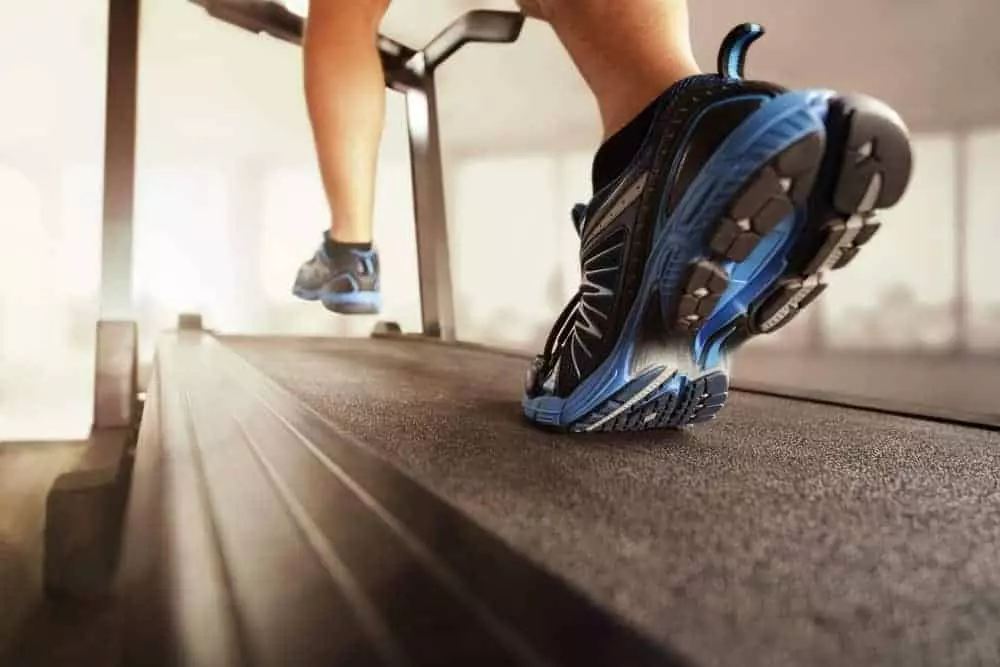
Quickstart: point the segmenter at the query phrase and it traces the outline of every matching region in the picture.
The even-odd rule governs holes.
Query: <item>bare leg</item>
[[[700,72],[692,51],[689,34],[689,19],[686,0],[520,0],[521,7],[527,14],[549,22],[597,99],[606,139],[622,128],[646,106],[674,82]]]
[[[367,243],[371,242],[376,163],[385,114],[385,97],[383,73],[376,45],[377,30],[391,0],[323,0],[312,3],[306,27],[304,53],[306,99],[316,145],[323,184],[331,209],[330,238],[342,243]]]

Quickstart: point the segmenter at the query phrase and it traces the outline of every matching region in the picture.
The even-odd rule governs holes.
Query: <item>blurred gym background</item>
[[[691,3],[697,52],[703,68],[713,67],[716,47],[731,25],[748,20],[764,23],[769,33],[750,53],[748,75],[796,85],[821,85],[876,94],[899,109],[915,134],[916,168],[908,198],[884,216],[883,231],[810,310],[777,336],[754,343],[736,373],[747,382],[845,395],[853,392],[948,410],[957,399],[969,410],[1000,415],[1000,306],[1000,288],[994,272],[1000,233],[1000,45],[994,38],[1000,7],[994,0],[846,0],[834,6],[821,0],[696,0]],[[289,290],[297,267],[312,251],[327,220],[302,96],[299,48],[223,24],[185,0],[146,0],[143,5],[140,51],[134,296],[146,360],[151,358],[157,332],[173,325],[179,312],[201,311],[207,327],[226,332],[367,336],[373,319],[336,317],[293,298]],[[0,301],[0,441],[85,438],[90,426],[99,273],[107,3],[100,0],[7,2],[0,32]],[[534,351],[577,284],[576,240],[568,211],[589,197],[589,163],[600,136],[597,113],[582,82],[547,25],[530,21],[517,44],[464,49],[438,75],[458,330],[461,339]],[[378,187],[376,233],[383,260],[386,317],[413,331],[420,321],[405,119],[402,97],[390,92]],[[458,14],[473,8],[513,9],[513,0],[395,0],[382,32],[405,43],[420,47]],[[288,6],[305,14],[306,0]]]

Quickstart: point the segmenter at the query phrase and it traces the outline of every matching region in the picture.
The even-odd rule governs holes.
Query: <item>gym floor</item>
[[[25,620],[42,606],[42,551],[46,496],[54,481],[59,475],[73,468],[83,454],[86,442],[59,442],[55,443],[0,443],[0,599],[0,657],[10,647]]]

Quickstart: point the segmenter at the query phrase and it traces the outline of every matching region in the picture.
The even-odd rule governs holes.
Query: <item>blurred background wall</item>
[[[879,354],[881,359],[936,359],[954,369],[1000,358],[1000,289],[991,269],[1000,234],[1000,46],[991,33],[1000,18],[1000,6],[992,0],[850,0],[845,2],[757,0],[700,0],[692,3],[694,41],[702,67],[713,68],[717,44],[733,23],[758,20],[770,30],[749,56],[749,74],[795,85],[820,85],[874,93],[898,108],[914,132],[917,166],[908,197],[884,216],[884,229],[815,306],[778,335],[752,343],[759,361],[776,348],[798,350],[805,361],[831,354]],[[289,291],[298,264],[311,254],[327,219],[302,97],[299,48],[221,24],[185,0],[144,0],[141,33],[134,297],[147,361],[159,331],[173,324],[179,311],[202,311],[208,326],[224,332],[317,335],[368,335],[373,319],[333,317],[321,308],[294,300]],[[99,270],[106,22],[106,1],[8,1],[0,31],[0,91],[0,440],[84,436],[89,427]],[[439,72],[442,131],[459,337],[533,351],[577,284],[576,241],[568,213],[574,203],[589,199],[589,163],[600,136],[597,110],[548,26],[530,21],[517,45],[472,45],[461,52]],[[377,195],[376,232],[383,260],[386,316],[414,331],[420,319],[403,99],[390,92]],[[461,12],[475,8],[512,9],[514,0],[396,0],[383,31],[411,45],[421,45]],[[797,383],[804,361],[770,379]],[[749,376],[773,371],[775,364],[748,362]]]
[[[93,376],[94,322],[96,318],[99,271],[104,98],[107,10],[104,2],[88,1],[65,3],[52,0],[19,3],[6,0],[0,25],[0,192],[0,440],[28,437],[65,437],[88,432]]]

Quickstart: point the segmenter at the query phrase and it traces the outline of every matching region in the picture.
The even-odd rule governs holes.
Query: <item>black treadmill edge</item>
[[[741,392],[857,410],[868,412],[958,426],[977,428],[992,431],[1000,431],[1000,416],[981,413],[967,413],[949,412],[922,404],[915,404],[871,397],[854,397],[807,389],[791,390],[770,385],[736,379],[732,387]]]

